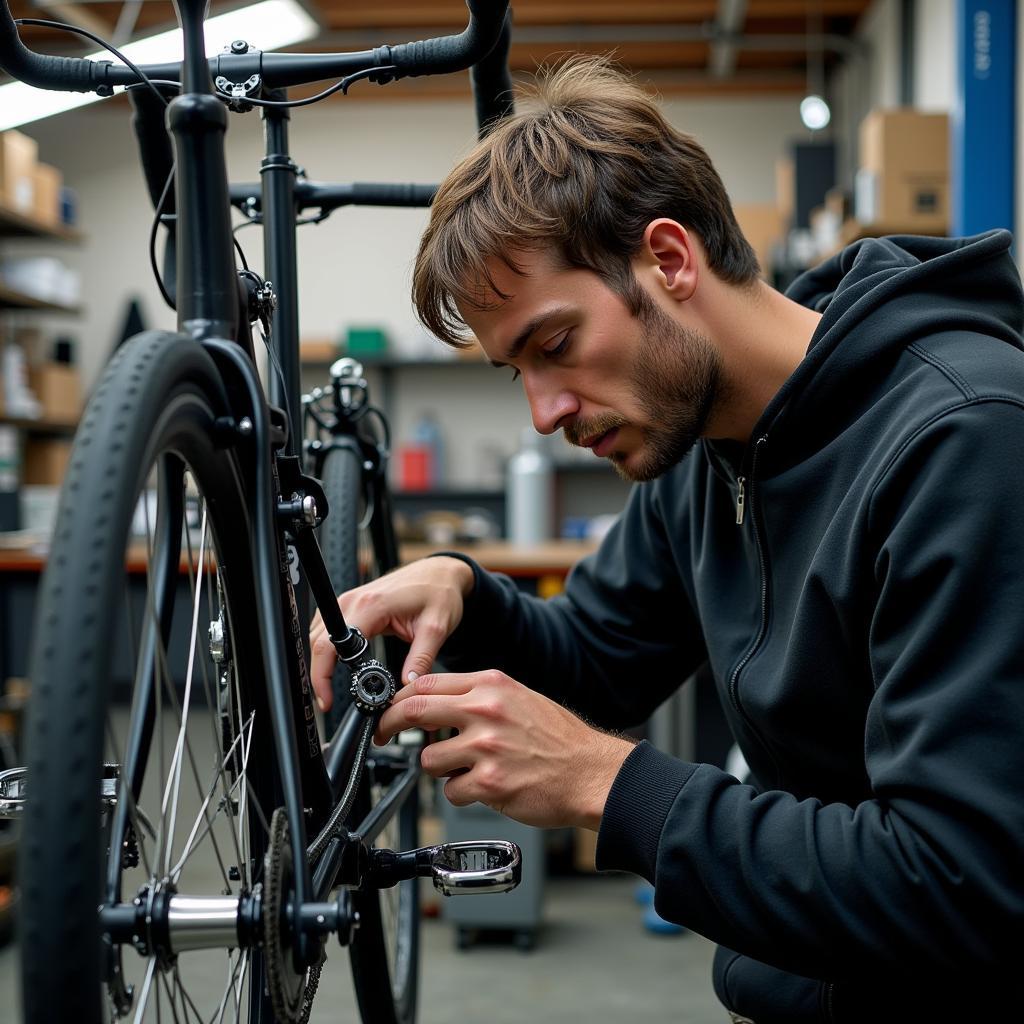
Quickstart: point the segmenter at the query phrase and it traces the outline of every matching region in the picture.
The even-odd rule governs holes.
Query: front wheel
[[[27,803],[19,869],[22,888],[21,943],[25,1019],[27,1023],[196,1020],[263,1022],[270,1019],[263,953],[225,938],[221,947],[188,952],[168,909],[171,896],[237,898],[261,885],[278,777],[256,624],[249,502],[239,456],[218,438],[217,421],[224,409],[217,368],[199,343],[176,335],[150,331],[129,341],[111,363],[90,402],[75,442],[35,619],[31,698],[26,727]],[[131,909],[139,901],[148,908],[136,933],[116,940],[100,921],[97,906]]]

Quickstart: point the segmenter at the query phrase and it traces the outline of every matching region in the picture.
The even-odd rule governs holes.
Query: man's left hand
[[[495,669],[481,672],[421,675],[398,692],[377,726],[376,741],[381,744],[406,728],[459,730],[457,736],[426,746],[421,755],[423,770],[436,778],[449,777],[443,791],[451,803],[461,807],[477,801],[523,823],[541,827],[581,826],[597,831],[612,783],[634,744],[630,740],[594,729],[571,712]]]

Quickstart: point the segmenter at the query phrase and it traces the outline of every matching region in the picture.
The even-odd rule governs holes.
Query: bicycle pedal
[[[485,840],[447,843],[433,848],[429,861],[434,886],[446,896],[504,892],[510,891],[519,885],[522,875],[521,849],[516,843],[499,840]]]
[[[522,875],[521,849],[514,843],[502,840],[484,840],[441,844],[399,853],[385,849],[371,849],[368,876],[371,887],[387,888],[401,881],[417,877],[431,877],[435,888],[447,896],[511,891],[520,883]]]

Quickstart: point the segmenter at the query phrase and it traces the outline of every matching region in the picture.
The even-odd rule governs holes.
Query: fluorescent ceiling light
[[[217,56],[234,39],[243,39],[260,50],[268,51],[288,46],[310,38],[318,32],[317,22],[294,0],[264,0],[258,3],[211,18],[205,22],[206,57]],[[0,130],[18,126],[95,102],[102,98],[93,93],[75,93],[36,89],[19,81],[0,86]],[[118,47],[122,53],[137,65],[154,64],[181,60],[183,56],[182,32],[179,28]],[[108,51],[103,50],[88,55],[91,60],[116,60]]]

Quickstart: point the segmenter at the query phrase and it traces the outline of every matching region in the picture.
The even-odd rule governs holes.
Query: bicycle
[[[308,447],[325,484],[304,471],[298,369],[294,220],[302,189],[288,155],[285,111],[287,87],[340,77],[321,97],[364,79],[381,84],[412,74],[445,73],[474,66],[481,122],[507,108],[507,79],[486,62],[507,24],[505,3],[468,0],[469,21],[463,34],[348,54],[261,54],[240,40],[208,62],[203,47],[204,0],[177,0],[185,42],[183,62],[141,67],[37,55],[23,46],[5,0],[0,0],[0,66],[33,86],[105,93],[128,88],[157,221],[172,227],[162,287],[177,310],[178,332],[146,331],[118,349],[90,400],[76,436],[37,610],[25,766],[0,775],[0,815],[21,818],[21,943],[25,1018],[31,1023],[112,1019],[295,1021],[308,1020],[328,938],[350,947],[361,1015],[375,1024],[410,1024],[415,1014],[417,878],[430,876],[444,893],[508,891],[520,878],[519,850],[500,840],[405,849],[415,831],[419,744],[369,749],[375,722],[394,695],[394,650],[382,650],[346,624],[334,596],[363,578],[357,518],[365,509],[375,567],[385,571],[397,558],[381,464],[387,434],[372,436],[364,387],[353,365],[338,363],[330,389],[310,398],[305,411],[324,434]],[[268,279],[235,265],[223,140],[228,109],[258,107],[267,111],[268,158],[261,169]],[[325,748],[321,745],[305,658],[306,622],[298,609],[292,549],[344,666],[334,683],[346,706]],[[252,324],[273,335],[279,352],[267,400],[257,375]],[[395,886],[398,917],[389,935],[377,894]],[[387,825],[397,824],[399,851],[373,846]],[[325,562],[314,531],[339,523]],[[189,600],[181,616],[174,595],[181,572],[187,576]],[[203,980],[216,949],[223,952],[212,985]],[[326,419],[317,402],[329,392],[335,411]],[[199,806],[187,808],[182,784]]]

